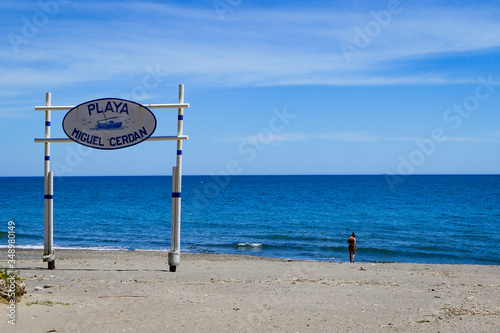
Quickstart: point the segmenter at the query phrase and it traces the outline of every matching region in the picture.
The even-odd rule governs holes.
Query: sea
[[[288,259],[336,262],[349,262],[347,240],[353,231],[356,235],[357,245],[356,261],[369,263],[390,262],[410,263],[500,265],[500,175],[423,175],[395,176],[391,175],[231,176],[213,176],[182,176],[181,252],[237,254]],[[170,176],[106,176],[102,177],[54,177],[54,249],[79,249],[149,251],[170,251],[172,186]],[[43,177],[2,177],[0,181],[0,248],[8,248],[9,230],[14,231],[16,248],[40,249],[40,258],[43,253],[44,231],[44,208]]]

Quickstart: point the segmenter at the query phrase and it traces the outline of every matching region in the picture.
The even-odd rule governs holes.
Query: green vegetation
[[[18,281],[24,281],[24,278],[21,278],[19,274],[20,274],[19,271],[15,272],[14,271],[10,272],[9,273],[8,268],[3,268],[5,269],[0,268],[0,279],[5,281],[6,282],[10,282],[13,280],[17,282]]]
[[[11,300],[20,301],[21,297],[26,293],[24,278],[20,278],[19,272],[10,271],[6,268],[4,269],[0,268],[0,301],[5,302],[11,302]]]
[[[58,304],[66,306],[71,305],[70,303],[54,302],[53,302],[49,300],[45,300],[41,301],[37,300],[38,301],[30,302],[26,303],[27,306],[36,305],[52,306],[56,304]]]

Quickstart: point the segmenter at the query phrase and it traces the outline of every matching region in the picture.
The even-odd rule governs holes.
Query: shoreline
[[[16,309],[16,325],[7,327],[13,332],[117,332],[121,331],[182,332],[425,332],[497,332],[500,327],[500,270],[499,266],[432,264],[321,262],[227,254],[182,253],[180,265],[175,273],[169,272],[166,251],[121,251],[57,250],[56,255],[56,270],[49,270],[41,258],[43,251],[16,249],[16,268],[25,280],[27,293]],[[4,248],[0,253],[0,265],[5,266],[8,253]],[[7,316],[3,316],[2,326],[7,325]]]
[[[280,257],[264,256],[255,254],[241,253],[204,252],[181,252],[181,258],[186,255],[209,255],[253,257],[274,260],[282,260],[299,261],[312,262],[335,263],[349,263],[347,259],[348,255],[346,246],[346,259],[342,260],[335,258],[336,260],[303,259],[291,257]],[[142,252],[149,253],[149,252],[161,254],[161,253],[168,254],[169,250],[147,249],[119,249],[97,248],[54,247],[57,261],[58,253],[63,252],[65,253],[75,251],[80,252],[108,252],[112,253],[117,252]],[[421,265],[455,265],[478,266],[483,266],[500,267],[500,265],[490,264],[483,264],[477,263],[473,264],[465,263],[432,263],[410,262],[386,261],[356,261],[356,264],[398,264]],[[16,253],[22,252],[31,253],[23,259],[36,259],[36,252],[40,255],[37,257],[41,260],[44,251],[43,247],[37,248],[28,248],[24,247],[16,247]],[[7,251],[8,247],[6,246],[0,246],[0,254],[3,251]]]

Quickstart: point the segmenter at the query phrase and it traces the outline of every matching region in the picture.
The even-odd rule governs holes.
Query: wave
[[[149,252],[168,252],[171,250],[168,248],[131,248],[111,246],[58,246],[54,246],[54,250],[77,250],[100,251],[126,251]],[[44,244],[33,244],[31,245],[19,245],[14,248],[24,250],[44,250]],[[194,253],[198,252],[195,248],[191,248],[181,248],[181,253]],[[0,245],[0,249],[8,248],[8,246]]]
[[[16,249],[33,249],[37,250],[42,249],[42,250],[44,249],[44,245],[36,244],[38,245],[17,245],[16,243],[15,248]],[[0,245],[0,249],[3,249],[8,248],[8,245]]]
[[[122,247],[115,247],[103,246],[89,247],[67,246],[54,246],[54,250],[83,250],[106,251],[122,251],[129,250],[129,249]],[[33,244],[31,245],[17,245],[16,244],[15,249],[38,250],[43,250],[45,245],[41,244]],[[0,249],[4,249],[9,247],[6,245],[0,245]]]
[[[164,249],[166,248],[160,249],[149,249],[138,248],[133,250],[133,251],[142,252],[168,252],[171,250],[169,249]],[[187,251],[180,251],[183,252],[189,252]]]
[[[346,244],[346,246],[341,245],[343,246],[323,246],[319,247],[320,250],[327,251],[343,251],[347,249],[348,248]]]
[[[16,232],[17,233],[13,233],[14,237],[15,235],[15,239],[38,239],[43,238],[43,234],[40,236],[41,235],[24,234]],[[0,240],[7,239],[9,235],[9,233],[0,231]]]
[[[358,245],[357,251],[360,252],[366,252],[384,254],[396,254],[400,253],[400,251],[396,251],[394,250],[377,248],[369,247],[359,247]],[[345,248],[347,249],[347,245]]]
[[[305,236],[293,236],[277,234],[273,234],[271,235],[267,235],[259,236],[264,239],[279,240],[289,240],[308,241],[332,241],[332,239],[328,238],[321,237]]]
[[[239,248],[261,248],[265,245],[261,243],[238,243],[237,246]]]

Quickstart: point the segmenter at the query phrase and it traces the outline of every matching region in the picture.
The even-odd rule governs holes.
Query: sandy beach
[[[353,263],[293,261],[238,255],[206,254],[181,254],[181,264],[175,273],[169,272],[166,252],[56,250],[56,270],[47,270],[47,264],[42,262],[40,250],[16,250],[16,266],[26,283],[27,294],[16,306],[16,326],[8,324],[7,305],[3,305],[2,332],[265,332],[500,332],[500,268],[496,266],[405,264],[397,263]],[[0,265],[6,267],[6,259]]]

